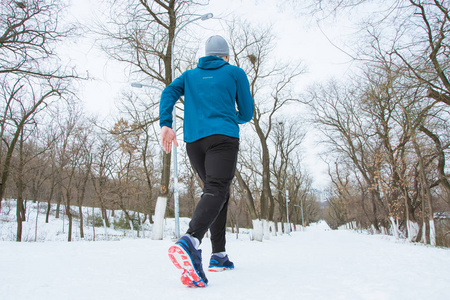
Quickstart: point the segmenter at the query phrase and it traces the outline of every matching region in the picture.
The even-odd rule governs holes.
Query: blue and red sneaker
[[[172,262],[177,268],[182,270],[181,280],[183,284],[189,287],[206,287],[208,282],[203,269],[202,265],[201,250],[197,250],[193,245],[189,237],[187,236],[182,236],[174,245],[169,248],[168,253],[169,257]]]
[[[227,254],[223,257],[218,256],[213,254],[211,257],[210,262],[208,269],[208,271],[213,272],[220,272],[226,270],[230,270],[234,269],[234,264],[229,259]]]

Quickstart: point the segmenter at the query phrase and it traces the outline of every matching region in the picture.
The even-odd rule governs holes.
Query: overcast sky
[[[337,45],[341,46],[348,42],[352,30],[350,21],[344,19],[337,22],[322,22],[320,28],[312,17],[290,8],[283,8],[276,4],[284,1],[260,0],[210,0],[210,5],[203,7],[199,14],[213,12],[214,18],[194,27],[199,33],[198,46],[202,49],[199,54],[199,58],[203,52],[204,39],[213,34],[227,35],[224,30],[226,21],[238,16],[254,24],[271,24],[277,39],[274,56],[281,59],[301,61],[307,66],[308,73],[299,77],[299,85],[303,88],[314,82],[327,80],[332,77],[341,77],[347,74],[352,67],[349,57],[335,47],[330,41]],[[108,61],[96,47],[91,39],[83,38],[67,45],[63,50],[77,67],[80,76],[87,74],[96,79],[88,82],[83,82],[79,93],[84,103],[86,110],[103,118],[107,118],[116,112],[115,105],[121,90],[132,88],[123,67],[112,61]],[[316,144],[317,140],[309,135],[305,144],[306,150],[305,164],[315,179],[315,186],[321,188],[328,182],[325,165],[321,163],[315,154],[318,148]],[[95,0],[73,0],[69,16],[85,24],[90,24],[96,18],[100,17],[101,1]]]
[[[226,21],[238,16],[254,24],[272,24],[274,33],[277,37],[277,45],[274,54],[278,58],[296,60],[301,60],[308,68],[307,76],[302,76],[301,81],[306,85],[312,82],[336,76],[340,77],[347,72],[350,66],[349,57],[332,45],[329,40],[340,46],[348,40],[351,30],[351,24],[344,19],[337,23],[323,23],[320,30],[313,18],[287,8],[280,7],[276,4],[284,1],[260,0],[210,0],[210,5],[204,7],[199,13],[211,12],[215,15],[213,19],[202,22],[202,27],[196,25],[194,30],[198,30],[202,39],[198,41],[198,46],[203,49],[204,39],[213,34],[220,34],[226,36],[224,29]],[[68,45],[71,58],[76,65],[80,74],[87,72],[97,79],[95,84],[86,84],[89,86],[83,93],[87,110],[104,115],[109,112],[104,108],[113,103],[117,90],[129,86],[128,78],[118,70],[117,64],[106,59],[94,45],[93,41],[88,39],[80,39]],[[99,16],[101,1],[97,0],[73,0],[70,16],[87,25]],[[104,88],[104,92],[98,92]]]

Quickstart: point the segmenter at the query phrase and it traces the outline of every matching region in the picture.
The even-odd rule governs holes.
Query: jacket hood
[[[227,62],[221,58],[220,57],[211,55],[212,56],[207,56],[200,58],[199,62],[197,66],[198,68],[208,70],[218,69],[227,64],[229,63]]]

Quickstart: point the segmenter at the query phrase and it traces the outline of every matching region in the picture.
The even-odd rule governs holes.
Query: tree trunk
[[[132,224],[132,219],[129,213],[126,209],[122,204],[119,204],[119,205],[121,209],[125,215],[126,220],[129,222],[130,228],[133,232],[134,228],[133,223]],[[119,203],[123,203],[121,200]]]
[[[92,210],[92,219],[93,235],[93,240],[94,242],[96,237],[95,226],[95,208],[93,205]]]
[[[24,188],[23,175],[24,162],[23,151],[23,132],[22,130],[20,135],[19,150],[19,162],[17,168],[17,177],[16,181],[17,191],[17,206],[16,210],[17,222],[17,235],[16,240],[21,242],[22,238],[22,222],[25,221],[25,211],[23,197]]]
[[[442,188],[446,191],[447,195],[447,203],[449,203],[450,205],[450,183],[447,178],[447,176],[445,173],[445,167],[446,163],[445,154],[442,147],[439,137],[423,126],[420,126],[420,131],[424,132],[426,135],[432,139],[435,145],[436,151],[438,158],[438,174],[439,182]]]
[[[102,181],[103,172],[104,171],[100,170],[100,176],[99,174],[98,184],[96,184],[96,181],[94,176],[92,176],[93,180],[94,189],[97,196],[97,199],[99,203],[101,212],[101,216],[105,227],[110,227],[110,223],[109,222],[106,208],[103,199],[103,193],[104,193]]]
[[[80,194],[80,190],[78,191],[80,195],[78,199],[79,212],[80,220],[80,238],[84,238],[84,219],[83,215],[82,206],[84,202],[86,187],[89,176],[92,163],[92,159],[88,163],[86,172],[82,180],[82,185],[78,188],[81,189],[81,194]]]
[[[71,242],[72,240],[72,233],[73,217],[70,210],[71,206],[70,195],[69,187],[66,193],[66,208],[65,212],[68,217],[68,223],[69,221],[68,228],[68,242]]]
[[[166,33],[168,38],[166,52],[163,59],[164,63],[165,71],[164,78],[166,86],[173,82],[174,79],[172,75],[175,67],[172,63],[173,61],[173,52],[172,54],[174,40],[175,36],[175,32],[177,28],[177,14],[175,10],[175,1],[170,1],[166,7],[169,20],[169,25]],[[161,177],[161,185],[159,194],[158,198],[167,203],[169,191],[170,175],[171,157],[171,153],[167,154],[168,153],[163,152],[163,163]],[[173,122],[177,122],[176,117],[173,120]],[[156,213],[156,206],[155,208],[155,215]]]
[[[83,239],[84,237],[84,226],[82,206],[80,204],[79,206],[80,223],[80,238]]]
[[[18,242],[22,241],[22,222],[24,221],[25,215],[23,200],[21,195],[18,195],[16,211],[17,226],[17,230],[16,241]]]
[[[102,214],[102,218],[104,221],[104,226],[108,227],[108,228],[110,227],[110,223],[108,218],[107,211],[102,202],[101,209]]]
[[[45,222],[47,225],[49,222],[49,217],[51,209],[51,199],[53,198],[54,186],[53,184],[52,186],[49,197],[47,201],[46,219]]]
[[[34,240],[36,243],[37,239],[38,227],[39,211],[40,202],[38,200],[37,202],[37,211],[36,215],[35,230],[35,238]]]
[[[421,191],[423,204],[427,204],[428,214],[428,219],[430,227],[430,244],[435,247],[436,241],[435,236],[436,238],[435,230],[433,212],[431,192],[426,176],[425,165],[423,157],[419,146],[416,139],[416,135],[415,130],[412,130],[412,140],[415,151],[418,158],[419,166],[419,176],[421,183]],[[425,205],[424,206],[423,214],[426,214]]]
[[[251,192],[248,186],[242,177],[239,170],[236,169],[235,175],[238,180],[238,183],[241,189],[242,190],[243,190],[245,195],[245,199],[247,206],[248,211],[252,220],[258,219],[258,217],[255,206],[253,197]]]
[[[60,207],[62,200],[63,195],[62,191],[61,180],[57,185],[57,200],[56,211],[55,218],[59,219],[58,218],[60,217]]]
[[[371,196],[369,197],[371,201],[372,211],[371,222],[376,231],[378,232],[380,231],[379,226],[378,217],[377,219],[377,214],[376,199],[379,199],[379,195],[377,191],[373,190],[372,190],[370,194]]]
[[[5,160],[2,167],[1,181],[0,190],[0,199],[3,199],[4,194],[6,187],[6,183],[9,177],[10,167],[13,154],[15,147],[20,136],[24,125],[23,123],[20,123],[9,146],[8,150],[5,157]],[[24,122],[24,120],[21,121]]]
[[[269,204],[273,201],[271,192],[270,187],[270,157],[267,142],[262,130],[259,126],[259,122],[255,121],[255,128],[258,135],[261,143],[262,153],[262,158],[263,176],[261,199],[260,198],[261,206],[261,218],[268,220],[269,218]]]

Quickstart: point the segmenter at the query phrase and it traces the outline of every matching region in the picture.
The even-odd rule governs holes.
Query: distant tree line
[[[358,228],[371,228],[376,232],[389,231],[396,236],[403,236],[412,241],[450,246],[450,225],[448,221],[450,206],[450,185],[447,158],[449,154],[450,138],[450,87],[448,70],[450,63],[448,55],[450,22],[449,2],[412,0],[378,1],[376,8],[371,1],[349,1],[319,1],[312,6],[318,14],[329,15],[370,11],[370,18],[362,20],[360,33],[354,51],[353,58],[360,67],[358,72],[348,81],[335,80],[315,86],[310,90],[309,98],[315,121],[326,137],[329,151],[327,158],[332,185],[328,213],[329,223],[336,227],[347,223]]]
[[[380,1],[376,8],[368,1],[315,1],[311,7],[317,15],[327,16],[369,8],[371,18],[363,23],[358,40],[352,47],[353,59],[359,68],[351,77],[317,84],[301,96],[294,88],[304,70],[302,63],[279,60],[274,54],[275,38],[269,27],[255,26],[239,19],[227,22],[232,63],[244,69],[248,75],[255,104],[255,114],[251,123],[242,127],[240,156],[230,201],[229,226],[239,228],[260,224],[254,220],[280,223],[308,224],[322,217],[320,204],[313,190],[311,177],[302,167],[302,146],[308,125],[290,112],[309,105],[312,124],[323,133],[327,152],[322,154],[328,164],[331,185],[327,193],[326,221],[334,228],[345,226],[368,229],[434,245],[450,245],[450,229],[445,217],[450,210],[450,188],[447,158],[450,144],[449,128],[450,85],[448,77],[449,20],[448,2],[410,0]],[[109,226],[107,209],[122,210],[132,229],[152,217],[158,196],[169,198],[166,217],[173,216],[173,183],[170,178],[170,156],[163,154],[159,146],[158,109],[160,90],[172,81],[172,70],[176,76],[196,65],[198,43],[189,30],[180,31],[208,1],[153,1],[139,0],[109,1],[107,6],[109,21],[90,29],[102,50],[111,59],[130,65],[130,81],[142,81],[151,87],[143,90],[126,90],[119,96],[120,115],[103,122],[89,116],[81,108],[76,86],[81,79],[73,66],[63,64],[56,51],[58,44],[74,37],[82,25],[62,26],[62,15],[66,8],[63,1],[46,0],[0,2],[0,80],[1,90],[0,199],[9,198],[17,199],[17,241],[21,240],[22,222],[26,219],[24,198],[48,204],[47,221],[50,213],[50,203],[63,204],[69,221],[68,240],[72,240],[72,218],[80,218],[80,236],[83,237],[83,216],[81,206],[101,207],[103,226]],[[180,215],[190,217],[201,192],[201,184],[181,147],[179,165]],[[295,10],[297,1],[285,0]],[[177,110],[183,112],[183,98]]]
[[[1,128],[0,161],[1,175],[0,200],[6,198],[17,199],[17,242],[22,240],[22,222],[26,220],[26,200],[37,201],[47,206],[47,223],[51,212],[51,203],[57,203],[56,218],[60,217],[60,204],[66,209],[62,212],[69,218],[68,241],[72,240],[73,230],[79,230],[83,239],[83,206],[101,207],[103,226],[110,226],[107,209],[122,210],[132,230],[152,217],[157,197],[163,195],[173,200],[173,184],[170,180],[170,156],[163,154],[159,145],[158,107],[160,88],[143,90],[125,91],[119,97],[120,114],[107,121],[101,121],[88,115],[81,107],[76,85],[84,79],[77,75],[74,66],[64,65],[56,50],[59,43],[72,39],[83,29],[81,25],[63,26],[62,15],[67,8],[63,1],[45,0],[3,2],[0,5],[0,28]],[[255,28],[236,19],[229,28],[229,40],[235,63],[248,73],[256,108],[254,121],[244,128],[238,170],[230,201],[229,225],[233,227],[249,227],[255,219],[286,222],[286,203],[288,203],[291,223],[302,224],[299,206],[303,204],[305,223],[319,219],[319,206],[311,190],[311,180],[301,166],[300,146],[304,137],[304,125],[285,115],[285,111],[300,104],[294,90],[294,81],[303,71],[301,64],[276,62],[269,58],[275,44],[269,28]],[[179,36],[175,58],[172,66],[171,55],[175,34],[189,19],[200,3],[196,1],[111,1],[108,8],[109,22],[91,29],[106,55],[115,60],[129,63],[131,70],[130,82],[137,79],[156,87],[163,87],[172,81],[172,68],[176,69],[176,75],[195,65],[196,46],[183,42],[183,33]],[[200,180],[195,176],[183,150],[181,153],[179,181],[180,191],[180,215],[190,217],[201,192]],[[173,201],[169,201],[166,217],[173,216]],[[80,228],[73,228],[73,218],[79,218]],[[182,100],[179,107],[182,112]]]

